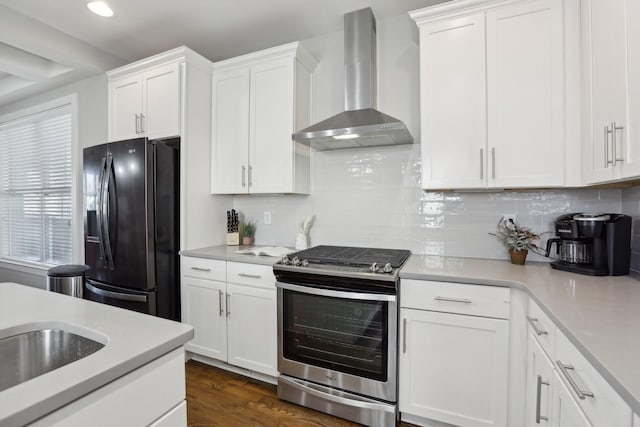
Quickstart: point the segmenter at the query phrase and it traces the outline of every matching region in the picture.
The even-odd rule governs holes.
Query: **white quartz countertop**
[[[180,255],[184,256],[222,260],[229,261],[248,263],[266,265],[273,265],[282,258],[279,257],[261,256],[250,254],[237,254],[233,252],[243,249],[258,248],[261,246],[231,246],[222,245],[216,246],[181,251]]]
[[[556,323],[562,332],[567,336],[636,413],[640,413],[640,334],[638,330],[640,323],[640,281],[631,276],[605,277],[593,277],[555,270],[545,263],[531,263],[524,266],[513,265],[506,261],[412,255],[400,272],[401,279],[414,279],[515,287],[525,290]]]
[[[193,328],[188,325],[47,291],[13,283],[0,283],[0,339],[23,332],[51,328],[60,328],[107,344],[103,348],[89,356],[0,392],[0,425],[7,427],[25,425],[48,413],[181,346],[193,337]]]

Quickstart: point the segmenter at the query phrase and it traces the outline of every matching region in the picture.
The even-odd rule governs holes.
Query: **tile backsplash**
[[[283,195],[269,196],[236,196],[234,202],[235,208],[258,223],[255,243],[294,246],[297,222],[312,214],[317,217],[310,233],[312,245],[323,244],[370,246],[410,249],[413,253],[468,257],[505,259],[509,256],[503,245],[487,232],[493,231],[502,214],[515,214],[520,225],[531,227],[536,232],[551,232],[543,235],[543,241],[552,236],[553,222],[557,216],[567,212],[590,211],[621,212],[623,202],[623,189],[597,189],[466,192],[421,190],[421,162],[419,144],[405,146],[351,149],[325,152],[312,152],[312,191],[310,196]],[[640,261],[640,231],[634,238],[635,258]],[[640,216],[640,203],[624,202],[627,209],[635,209],[635,217]],[[264,225],[264,212],[271,212],[271,225]],[[625,190],[637,200],[640,189]],[[545,261],[544,257],[531,254],[529,259]]]
[[[633,217],[632,235],[631,244],[632,248],[631,261],[631,269],[637,272],[640,272],[640,187],[634,187],[622,190],[622,213]]]

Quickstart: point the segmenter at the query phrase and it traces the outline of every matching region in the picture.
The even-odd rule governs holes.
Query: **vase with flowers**
[[[488,234],[495,236],[507,246],[511,259],[511,263],[520,265],[524,265],[529,250],[539,253],[539,249],[535,242],[539,240],[540,236],[527,227],[522,227],[515,222],[512,218],[508,218],[502,217],[497,225],[495,233]]]

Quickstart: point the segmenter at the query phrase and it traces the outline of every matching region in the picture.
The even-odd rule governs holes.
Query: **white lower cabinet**
[[[576,400],[572,397],[571,393],[557,372],[554,374],[553,385],[554,390],[553,401],[552,427],[591,427],[592,425],[587,418],[581,409]]]
[[[630,408],[615,390],[610,386],[585,357],[562,333],[558,332],[556,340],[556,367],[557,373],[569,388],[572,395],[590,422],[595,426],[605,426],[628,427],[632,425],[632,412]]]
[[[509,289],[495,287],[451,284],[455,298],[448,294],[447,283],[403,280],[401,286],[401,320],[399,362],[400,366],[399,385],[399,408],[403,418],[410,422],[431,425],[431,420],[462,426],[476,427],[485,426],[507,426],[507,410],[509,321],[504,318],[481,317],[473,314],[477,302],[479,311],[486,309],[480,294],[484,289],[491,294],[498,290],[504,293],[497,298],[501,305],[508,304]],[[472,315],[457,314],[404,307],[419,305],[422,300],[427,307],[434,308],[432,302],[441,303],[455,311],[456,304]],[[461,294],[460,286],[466,287],[473,297]],[[413,296],[403,303],[403,296]]]
[[[527,366],[526,413],[526,427],[543,426],[562,427],[604,426],[631,427],[632,411],[626,403],[550,319],[534,302],[529,301],[529,332]]]
[[[152,361],[45,416],[30,424],[29,427],[84,427],[88,426],[103,427],[122,426],[187,427],[185,398],[186,394],[185,381],[184,352],[183,348],[179,348]]]
[[[194,339],[184,346],[188,351],[262,374],[273,376],[277,376],[277,312],[275,280],[271,266],[213,260],[191,257],[182,257],[182,317],[184,322],[194,326]]]
[[[183,277],[182,283],[183,299],[182,316],[183,322],[192,325],[194,329],[194,338],[185,345],[186,350],[216,359],[226,361],[227,355],[227,322],[225,302],[226,282],[200,279],[191,277]]]
[[[275,283],[273,289],[264,289],[230,283],[226,286],[229,297],[228,338],[228,363],[247,369],[273,376],[277,376],[277,308]]]
[[[551,415],[552,407],[554,372],[553,362],[548,357],[534,336],[530,333],[528,338],[527,379],[526,402],[526,427],[543,426],[551,426],[553,417]]]

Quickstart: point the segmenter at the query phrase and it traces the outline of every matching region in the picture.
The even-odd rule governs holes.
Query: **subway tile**
[[[297,222],[312,214],[316,214],[316,222],[311,230],[311,243],[406,248],[414,253],[451,256],[508,259],[506,248],[488,233],[494,231],[501,214],[515,214],[521,225],[530,227],[537,233],[546,233],[542,242],[553,235],[553,223],[559,215],[570,212],[625,212],[634,217],[634,264],[640,271],[640,188],[620,189],[593,189],[468,192],[450,191],[421,191],[421,166],[419,143],[412,146],[371,148],[312,153],[312,194],[308,196],[281,195],[269,196],[235,196],[234,207],[246,216],[257,220],[256,243],[294,246]],[[264,211],[271,211],[272,225],[262,225]],[[531,254],[528,259],[535,261],[549,261],[542,256]]]

